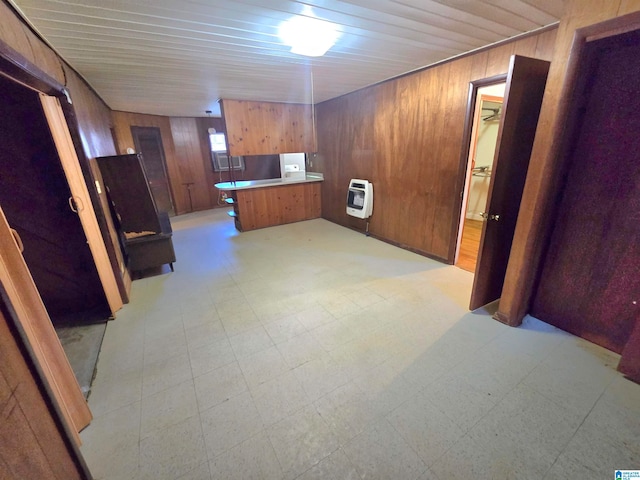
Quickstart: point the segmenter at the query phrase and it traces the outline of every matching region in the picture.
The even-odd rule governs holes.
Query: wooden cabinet
[[[158,212],[150,190],[141,159],[137,154],[96,158],[98,163],[121,237],[121,245],[127,259],[128,268],[132,271],[138,271],[169,264],[172,270],[175,257],[172,241],[172,231],[167,212]]]
[[[312,105],[228,100],[221,100],[222,113],[227,135],[227,142],[230,155],[236,156],[273,154],[303,152],[316,152],[316,147]]]
[[[321,194],[320,181],[310,183],[299,183],[258,188],[243,189],[231,192],[234,203],[234,217],[236,228],[241,231],[246,231],[317,218],[321,217]]]

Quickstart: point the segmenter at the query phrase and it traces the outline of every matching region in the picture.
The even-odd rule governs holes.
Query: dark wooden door
[[[470,309],[472,310],[498,299],[501,295],[523,189],[543,96],[549,66],[549,62],[520,56],[512,56],[506,83],[505,98],[495,154],[486,210],[487,217],[484,222],[470,303]]]
[[[635,358],[639,359],[640,329],[635,326],[640,320],[640,86],[640,30],[632,33],[592,42],[581,62],[586,65],[581,76],[590,80],[571,111],[577,120],[575,132],[570,140],[567,175],[537,291],[532,306],[532,313],[538,318],[618,353],[622,352],[630,337],[635,341]]]
[[[153,127],[144,127],[132,126],[131,130],[137,152],[142,153],[142,158],[145,171],[154,200],[158,211],[174,214],[174,209],[166,169],[166,165],[161,135],[159,128]]]

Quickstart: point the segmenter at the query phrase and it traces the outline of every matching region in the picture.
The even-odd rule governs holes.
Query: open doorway
[[[460,268],[471,272],[475,272],[482,231],[483,218],[487,211],[487,202],[491,177],[493,169],[493,164],[504,100],[505,82],[498,83],[477,88],[470,145],[466,180],[455,264]]]

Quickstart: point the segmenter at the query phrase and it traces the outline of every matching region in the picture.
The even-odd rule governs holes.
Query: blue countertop
[[[322,173],[307,172],[305,179],[286,179],[278,178],[274,179],[252,180],[246,180],[231,182],[216,183],[214,186],[220,190],[236,190],[257,188],[279,186],[300,183],[306,183],[322,181],[324,180]]]

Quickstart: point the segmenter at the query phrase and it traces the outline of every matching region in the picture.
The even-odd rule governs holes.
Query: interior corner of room
[[[620,0],[596,1],[586,13],[578,0],[568,0],[559,23],[537,30],[319,101],[293,102],[252,97],[216,99],[221,115],[197,114],[133,112],[110,107],[98,84],[92,85],[47,42],[16,6],[30,2],[3,0],[0,4],[0,101],[3,107],[0,117],[0,275],[2,316],[40,390],[43,411],[51,411],[51,427],[65,439],[58,447],[84,479],[78,432],[92,421],[86,402],[104,331],[126,303],[136,304],[131,282],[180,271],[180,259],[175,252],[171,219],[214,209],[226,210],[239,236],[250,231],[319,218],[465,271],[473,285],[468,303],[470,312],[492,303],[494,319],[517,328],[527,314],[621,355],[619,371],[640,382],[640,288],[639,153],[640,3]],[[90,367],[70,365],[68,356],[78,335],[92,338],[92,346],[77,354],[91,357]],[[330,76],[319,62],[312,81]]]

